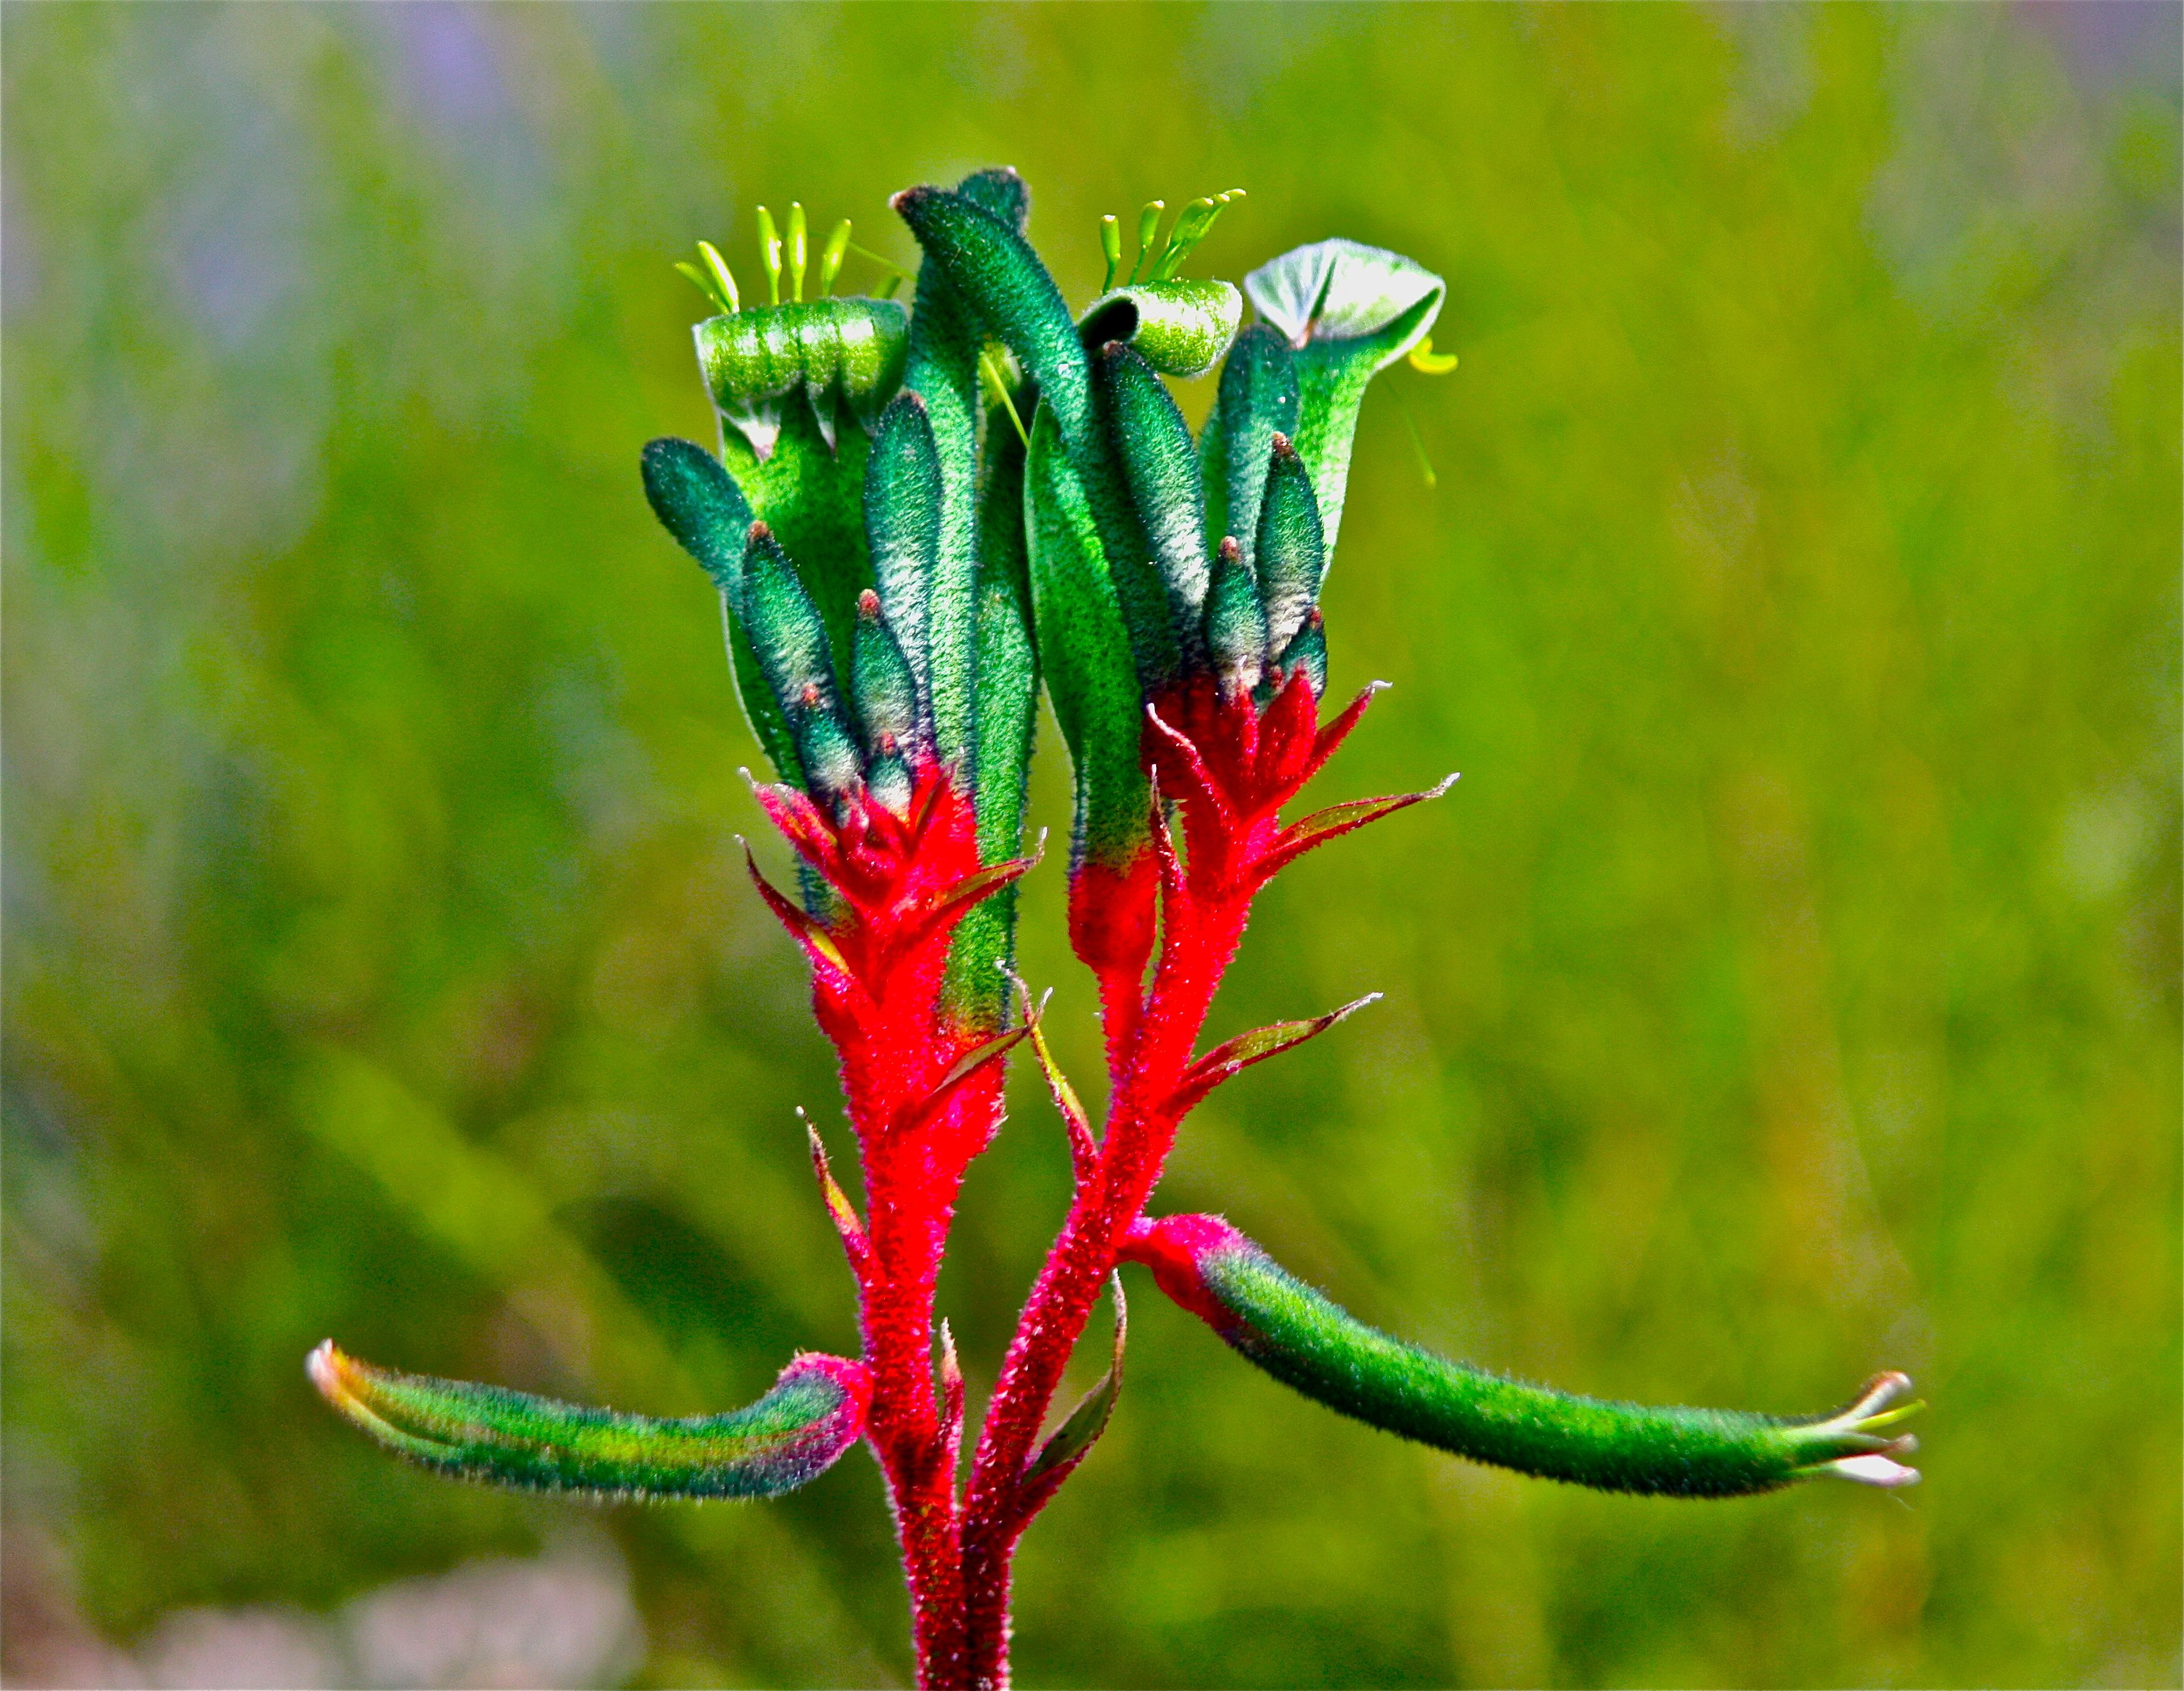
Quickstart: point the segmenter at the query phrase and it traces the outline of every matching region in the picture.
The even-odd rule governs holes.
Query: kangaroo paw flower
[[[744,1410],[707,1416],[658,1419],[572,1405],[488,1385],[443,1380],[382,1369],[346,1355],[328,1339],[309,1354],[306,1368],[314,1384],[337,1410],[386,1448],[427,1468],[461,1477],[528,1489],[586,1492],[617,1499],[766,1497],[800,1488],[829,1467],[863,1433],[872,1386],[863,1364],[820,1354],[800,1354],[783,1371],[772,1390]]]
[[[1208,1323],[1240,1354],[1305,1395],[1366,1423],[1480,1462],[1608,1491],[1714,1498],[1766,1491],[1823,1473],[1885,1487],[1910,1483],[1917,1474],[1893,1460],[1915,1448],[1908,1438],[1880,1437],[1880,1431],[1918,1406],[1889,1407],[1910,1389],[1903,1374],[1881,1375],[1853,1405],[1833,1416],[1797,1420],[1736,1411],[1646,1406],[1574,1395],[1514,1380],[1446,1359],[1371,1328],[1281,1268],[1252,1242],[1218,1216],[1186,1215],[1136,1224],[1122,1254],[1149,1267],[1164,1292]]]

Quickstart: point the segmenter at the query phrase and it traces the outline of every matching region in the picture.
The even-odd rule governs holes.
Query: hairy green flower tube
[[[783,409],[794,395],[805,398],[827,445],[834,445],[838,398],[866,429],[901,383],[908,344],[907,314],[897,302],[858,297],[824,298],[748,309],[703,320],[694,330],[701,368],[714,403],[761,459],[771,455],[783,425]]]
[[[1150,1268],[1164,1292],[1206,1321],[1240,1354],[1300,1393],[1368,1424],[1490,1466],[1608,1491],[1691,1497],[1724,1497],[1769,1491],[1812,1477],[1830,1475],[1886,1488],[1915,1482],[1918,1472],[1894,1460],[1915,1449],[1915,1439],[1883,1432],[1917,1410],[1907,1376],[1880,1374],[1849,1405],[1830,1416],[1792,1419],[1738,1411],[1646,1406],[1568,1394],[1452,1361],[1373,1329],[1275,1264],[1256,1243],[1218,1217],[1186,1215],[1137,1225],[1123,1254]]]
[[[344,1354],[329,1339],[311,1353],[306,1366],[311,1380],[332,1406],[389,1450],[443,1474],[520,1488],[582,1492],[630,1499],[768,1497],[800,1487],[826,1470],[862,1435],[871,1388],[864,1365],[815,1353],[796,1357],[766,1394],[744,1410],[708,1416],[657,1419],[571,1405],[492,1386],[439,1379],[381,1369]]]
[[[771,303],[742,309],[724,259],[700,242],[705,270],[682,267],[722,312],[694,327],[701,370],[721,422],[719,456],[687,441],[653,441],[643,458],[646,492],[662,523],[720,588],[737,691],[752,727],[778,775],[846,820],[868,800],[901,818],[928,777],[946,779],[970,800],[979,848],[995,865],[1018,850],[1038,676],[1023,543],[1022,443],[1011,428],[986,426],[978,389],[985,322],[934,265],[920,276],[915,317],[891,299],[800,297],[805,223],[792,206],[785,248],[763,208],[758,219]],[[997,1026],[1005,1014],[1000,965],[1013,955],[1014,900],[981,909],[950,963],[950,1011],[972,1030]],[[1020,245],[1028,195],[1013,170],[974,172],[948,200]],[[830,286],[848,239],[840,227],[821,260],[821,286]],[[830,899],[806,874],[805,898],[816,913]],[[778,298],[784,251],[792,299]]]

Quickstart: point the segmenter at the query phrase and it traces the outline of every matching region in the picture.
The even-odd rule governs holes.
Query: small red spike
[[[1343,743],[1359,721],[1377,693],[1386,689],[1392,684],[1379,681],[1368,683],[1334,720],[1319,731],[1304,779],[1318,772]]]

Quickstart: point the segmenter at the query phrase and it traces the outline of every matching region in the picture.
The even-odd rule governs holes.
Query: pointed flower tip
[[[1900,1371],[1888,1371],[1877,1375],[1837,1419],[1852,1423],[1864,1423],[1909,1396],[1914,1389],[1910,1377]],[[1897,1411],[1897,1419],[1921,1405],[1914,1404]]]
[[[1877,1375],[1846,1409],[1813,1427],[1813,1432],[1847,1452],[1803,1470],[1809,1474],[1831,1476],[1879,1488],[1895,1489],[1918,1483],[1920,1473],[1897,1459],[1914,1454],[1919,1443],[1913,1435],[1881,1436],[1884,1432],[1920,1411],[1925,1405],[1911,1396],[1913,1385],[1908,1375],[1893,1371]]]
[[[1906,1488],[1919,1483],[1922,1477],[1919,1470],[1897,1463],[1887,1455],[1875,1454],[1847,1457],[1824,1465],[1821,1472],[1874,1488],[1892,1490]]]
[[[348,1361],[330,1338],[324,1340],[308,1354],[305,1364],[306,1371],[314,1386],[328,1402],[338,1410],[353,1395],[343,1379],[344,1366]]]

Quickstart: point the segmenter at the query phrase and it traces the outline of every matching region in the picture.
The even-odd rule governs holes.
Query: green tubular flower
[[[1266,484],[1273,438],[1278,434],[1294,439],[1298,427],[1299,392],[1295,356],[1282,331],[1263,322],[1245,330],[1234,341],[1223,369],[1215,406],[1201,436],[1200,448],[1207,510],[1208,546],[1216,546],[1222,537],[1232,534],[1242,545],[1245,564],[1253,564],[1260,503]]]
[[[659,516],[721,589],[738,693],[774,769],[845,818],[866,798],[903,815],[921,782],[943,770],[966,796],[988,865],[1011,861],[1021,848],[1023,797],[1037,683],[1022,533],[1022,446],[1012,430],[984,426],[978,373],[989,333],[984,315],[956,292],[943,266],[923,267],[914,316],[893,300],[801,297],[811,245],[800,208],[792,206],[785,241],[761,209],[760,230],[769,303],[744,309],[719,253],[700,243],[704,267],[681,267],[722,311],[695,327],[701,368],[721,420],[719,458],[687,442],[655,442],[644,453],[645,487]],[[950,1007],[972,1028],[999,1024],[1013,929],[1013,897],[980,911],[951,953]],[[981,171],[950,197],[1014,240],[1028,207],[1022,181],[1011,171]],[[838,226],[816,262],[822,296],[850,250],[847,225]],[[982,532],[980,502],[987,485],[1012,489],[989,535]]]
[[[1089,359],[1058,288],[1033,249],[1017,230],[966,195],[918,186],[897,194],[892,202],[926,252],[991,333],[1006,345],[1039,388],[1040,411],[1050,413],[1089,520],[1097,555],[1125,616],[1123,625],[1139,676],[1149,688],[1163,684],[1176,673],[1177,656],[1163,592],[1122,490],[1093,385]],[[1044,478],[1035,476],[1028,498],[1042,498]],[[1052,674],[1056,654],[1042,650],[1042,663]]]
[[[526,1489],[582,1492],[620,1499],[768,1498],[796,1488],[822,1473],[862,1435],[870,1396],[869,1374],[862,1364],[813,1353],[798,1356],[765,1396],[742,1410],[701,1417],[658,1419],[575,1405],[491,1386],[415,1376],[373,1366],[343,1354],[329,1339],[309,1354],[306,1370],[331,1406],[381,1444],[421,1466],[456,1477]]]
[[[1128,344],[1112,340],[1100,347],[1095,364],[1117,458],[1166,595],[1174,638],[1185,667],[1203,658],[1203,648],[1198,626],[1211,575],[1205,538],[1204,503],[1195,447],[1186,422],[1154,366]]]
[[[1311,470],[1329,553],[1333,552],[1340,523],[1352,442],[1362,394],[1374,375],[1417,347],[1430,331],[1446,292],[1444,281],[1404,256],[1344,239],[1332,239],[1295,249],[1247,274],[1244,288],[1264,320],[1284,336],[1295,353],[1300,413],[1291,439]]]
[[[907,315],[897,302],[861,298],[831,298],[743,310],[704,320],[694,331],[702,372],[716,406],[760,460],[772,453],[788,408],[800,400],[810,409],[822,438],[834,445],[839,409],[844,408],[867,430],[902,381],[908,346]]]
[[[1879,1375],[1851,1405],[1830,1416],[1796,1420],[1735,1411],[1653,1407],[1574,1396],[1460,1365],[1369,1327],[1276,1265],[1257,1245],[1217,1216],[1187,1215],[1137,1224],[1123,1254],[1150,1268],[1164,1292],[1205,1321],[1238,1353],[1292,1388],[1357,1420],[1481,1462],[1607,1491],[1717,1498],[1771,1490],[1810,1477],[1831,1476],[1888,1488],[1916,1482],[1918,1472],[1895,1460],[1915,1449],[1915,1439],[1887,1431],[1917,1410],[1907,1376]]]
[[[987,337],[983,322],[939,265],[927,264],[918,276],[904,383],[926,403],[942,486],[935,504],[939,527],[933,592],[939,605],[930,641],[936,739],[943,760],[956,763],[972,753],[978,582],[989,568],[980,519],[981,425],[985,409],[980,396],[978,365]],[[1020,236],[1028,216],[1028,192],[1013,170],[973,172],[956,192]],[[986,430],[987,453],[1006,449],[1006,442]],[[1020,532],[1021,520],[1011,513],[1004,526]],[[1015,542],[1004,534],[992,541],[1005,548]]]
[[[1192,380],[1209,373],[1219,362],[1235,337],[1243,302],[1234,284],[1215,281],[1173,280],[1131,286],[1112,291],[1095,302],[1079,324],[1080,338],[1093,350],[1112,342],[1128,345],[1162,374]]]

